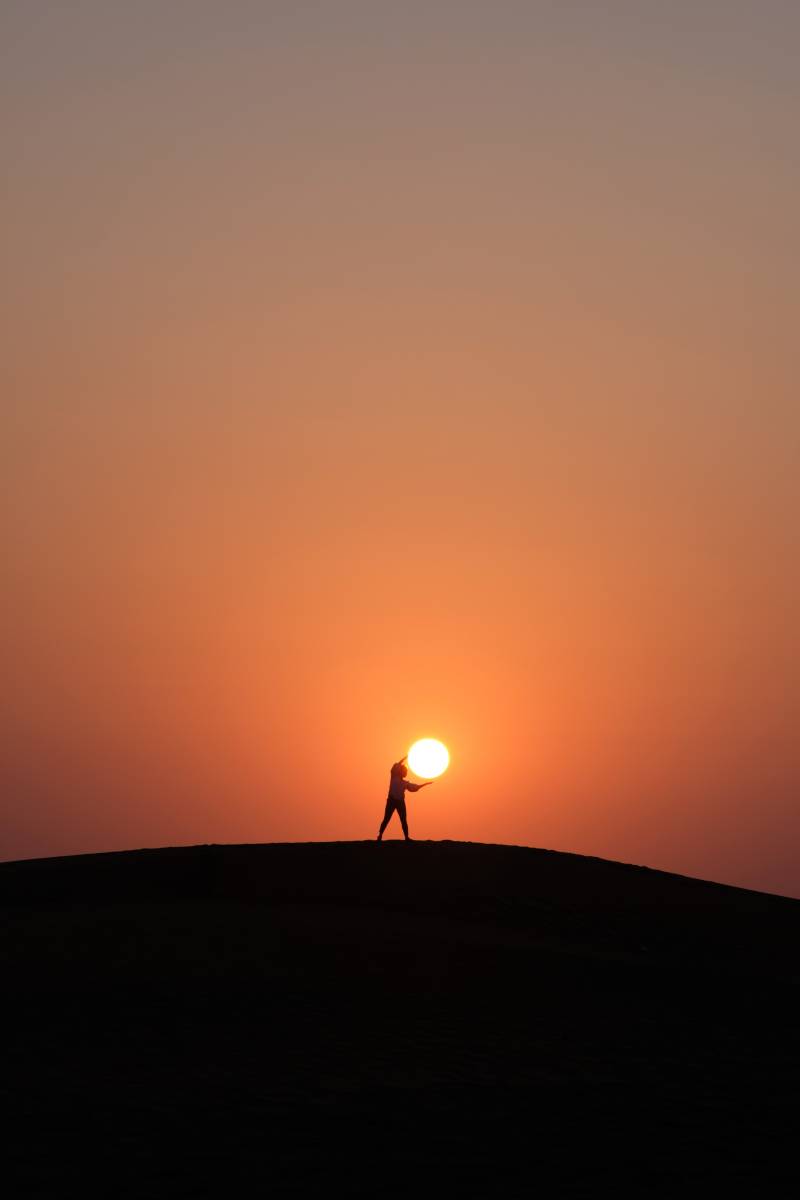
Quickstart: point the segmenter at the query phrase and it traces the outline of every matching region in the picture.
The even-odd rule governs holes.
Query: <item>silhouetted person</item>
[[[406,780],[407,770],[405,763],[405,755],[403,758],[392,765],[390,773],[390,782],[384,817],[377,837],[378,841],[382,840],[383,834],[394,812],[397,810],[406,842],[410,840],[408,829],[405,796],[406,791],[416,792],[434,781],[421,784],[416,784]]]

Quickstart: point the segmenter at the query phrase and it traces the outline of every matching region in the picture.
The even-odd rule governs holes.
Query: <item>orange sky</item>
[[[793,4],[700,2],[603,6],[496,3],[331,4],[87,3],[76,6],[6,4],[0,31],[6,171],[2,285],[5,662],[3,858],[173,843],[374,837],[390,764],[419,735],[441,736],[453,755],[449,774],[409,804],[415,836],[515,842],[595,854],[795,895],[800,681],[796,345],[798,14]]]

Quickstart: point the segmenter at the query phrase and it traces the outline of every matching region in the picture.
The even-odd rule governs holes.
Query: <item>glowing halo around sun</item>
[[[450,757],[447,748],[442,742],[431,738],[424,738],[414,743],[408,753],[408,765],[415,775],[424,779],[432,779],[441,775],[448,768]]]

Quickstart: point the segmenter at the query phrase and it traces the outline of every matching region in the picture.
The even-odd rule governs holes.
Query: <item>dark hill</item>
[[[607,1189],[618,1195],[675,1196],[740,1187],[770,1197],[793,1194],[800,1046],[798,1034],[800,902],[599,860],[522,848],[456,843],[366,843],[190,847],[0,864],[5,992],[11,1003],[6,1025],[4,1180],[14,1180],[12,1195],[52,1197],[100,1186],[110,1196],[389,1194],[589,1196]]]

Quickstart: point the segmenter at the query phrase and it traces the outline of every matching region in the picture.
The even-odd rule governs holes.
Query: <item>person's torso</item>
[[[404,799],[406,783],[402,776],[390,776],[389,796],[392,800],[396,801]]]

